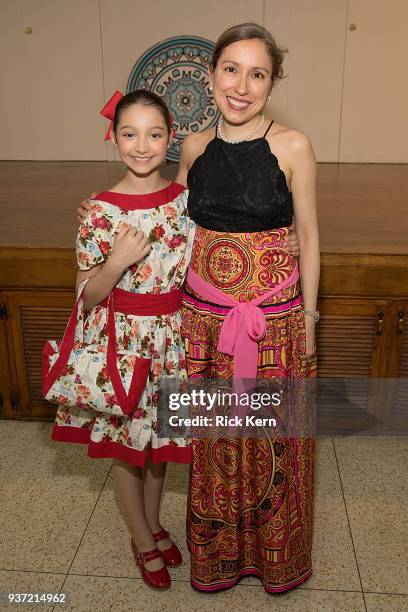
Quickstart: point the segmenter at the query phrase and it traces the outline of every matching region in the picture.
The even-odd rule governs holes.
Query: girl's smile
[[[134,155],[130,156],[137,162],[143,163],[147,163],[148,162],[152,159],[153,159],[153,156],[146,157],[136,156],[132,156]]]
[[[144,175],[158,169],[165,157],[169,139],[168,130],[163,117],[159,110],[153,106],[139,104],[135,104],[122,110],[116,133],[116,140],[120,157],[127,166],[129,170],[135,173]]]

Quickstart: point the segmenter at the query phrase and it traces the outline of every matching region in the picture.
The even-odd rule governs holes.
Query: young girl
[[[181,564],[181,554],[159,522],[159,508],[167,461],[191,463],[191,447],[189,438],[159,439],[155,432],[157,424],[157,394],[159,378],[164,375],[180,378],[186,378],[184,349],[181,334],[181,289],[190,257],[192,226],[187,214],[187,195],[184,187],[176,183],[170,183],[161,176],[159,169],[171,140],[171,119],[167,107],[159,96],[144,90],[138,90],[122,97],[116,106],[111,132],[111,139],[126,167],[125,175],[111,190],[102,192],[91,201],[90,213],[80,226],[77,239],[77,290],[83,289],[84,307],[88,311],[84,328],[85,343],[105,344],[106,309],[102,302],[113,292],[115,306],[117,297],[123,297],[137,309],[141,305],[144,309],[140,315],[123,313],[124,309],[115,308],[116,347],[138,357],[151,359],[149,378],[137,411],[130,416],[115,416],[94,411],[89,407],[75,407],[59,406],[52,436],[54,440],[88,444],[89,457],[112,457],[114,479],[118,495],[126,514],[132,537],[131,544],[144,581],[152,587],[164,589],[170,587],[170,578],[166,567]],[[111,107],[119,96],[110,100]]]

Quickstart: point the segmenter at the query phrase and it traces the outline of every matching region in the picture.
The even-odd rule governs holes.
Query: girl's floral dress
[[[149,455],[153,462],[172,461],[187,463],[191,461],[191,444],[189,438],[158,438],[157,433],[157,409],[159,380],[163,375],[182,379],[187,377],[184,346],[181,334],[181,310],[171,314],[152,316],[138,316],[115,313],[116,333],[118,350],[130,351],[137,356],[151,359],[148,383],[139,403],[139,409],[129,417],[96,412],[85,403],[89,390],[85,388],[76,408],[59,405],[52,436],[54,440],[88,444],[88,456],[93,457],[114,457],[138,466],[144,465]],[[129,195],[105,191],[92,200],[89,214],[79,229],[76,246],[78,268],[86,271],[105,262],[112,249],[115,236],[123,223],[134,225],[145,233],[151,244],[151,251],[142,261],[128,269],[117,285],[119,289],[146,294],[166,293],[182,287],[189,262],[195,226],[187,214],[187,192],[183,186],[172,182],[168,187],[157,192],[144,195]],[[84,341],[90,344],[106,344],[106,309],[97,305],[87,315],[84,328]]]

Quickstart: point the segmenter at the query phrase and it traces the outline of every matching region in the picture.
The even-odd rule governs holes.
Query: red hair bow
[[[110,139],[110,134],[113,127],[113,122],[115,114],[116,107],[120,100],[124,97],[122,93],[117,90],[115,92],[104,106],[100,112],[100,115],[110,120],[110,124],[106,133],[104,140],[106,141]]]
[[[174,120],[175,118],[173,113],[168,114],[170,115],[170,116],[171,134],[174,139],[177,135],[177,131],[173,128]]]

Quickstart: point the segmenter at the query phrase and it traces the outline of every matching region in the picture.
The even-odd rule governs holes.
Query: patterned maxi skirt
[[[257,575],[268,592],[284,592],[304,582],[312,573],[311,560],[315,459],[315,439],[312,434],[296,438],[267,431],[264,437],[226,437],[222,435],[193,440],[193,460],[190,476],[187,518],[187,537],[191,555],[191,581],[193,586],[202,591],[213,591],[233,586],[245,575]],[[240,301],[251,300],[268,291],[287,278],[293,270],[295,261],[282,246],[289,229],[283,228],[257,233],[220,233],[197,227],[191,265],[194,271],[206,281]],[[304,358],[305,344],[304,316],[299,284],[295,284],[261,305],[266,321],[266,335],[259,343],[257,378],[308,379],[316,376],[316,357],[308,361]],[[220,328],[230,308],[209,302],[197,295],[187,284],[183,302],[183,329],[185,337],[188,375],[193,378],[207,378],[230,379],[233,374],[233,358],[217,351]]]

